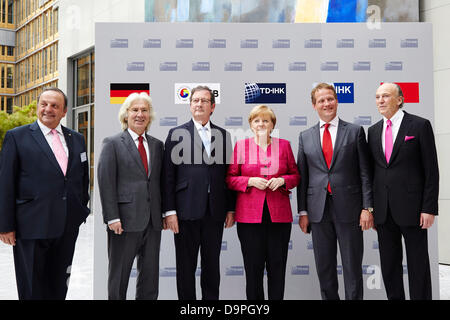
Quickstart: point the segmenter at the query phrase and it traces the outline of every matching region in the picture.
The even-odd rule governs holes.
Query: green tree
[[[35,100],[31,104],[21,107],[13,106],[13,112],[10,114],[4,111],[0,111],[0,149],[3,144],[3,140],[5,135],[7,131],[16,127],[20,126],[34,122],[37,118],[36,111],[36,107],[37,105]]]

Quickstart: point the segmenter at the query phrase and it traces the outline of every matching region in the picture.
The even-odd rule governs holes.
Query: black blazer
[[[79,133],[64,127],[62,128],[69,152],[68,165],[66,176],[65,177],[51,149],[37,123],[37,122],[10,130],[6,133],[0,158],[0,232],[16,231],[16,237],[23,239],[47,239],[60,237],[66,228],[77,227],[86,220],[89,213],[87,206],[89,198],[89,168],[84,137]]]
[[[200,219],[205,215],[209,199],[210,210],[214,218],[219,221],[225,221],[226,211],[234,211],[235,205],[235,193],[227,188],[225,180],[227,172],[228,162],[231,157],[232,149],[231,136],[226,130],[211,123],[211,157],[207,155],[200,137],[192,120],[182,125],[174,128],[169,131],[165,144],[162,179],[163,183],[163,211],[176,210],[178,218],[182,220],[195,220]]]
[[[386,218],[388,204],[394,220],[397,224],[404,226],[418,226],[420,221],[420,213],[438,214],[439,173],[434,136],[430,122],[426,119],[404,112],[404,117],[400,126],[398,134],[394,143],[393,151],[388,165],[382,149],[382,140],[383,119],[369,128],[368,133],[368,140],[374,166],[373,190],[374,194],[374,216],[376,224],[383,224]]]

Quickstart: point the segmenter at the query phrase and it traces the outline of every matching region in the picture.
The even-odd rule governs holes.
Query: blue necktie
[[[200,130],[200,136],[202,140],[203,144],[208,155],[209,157],[210,155],[210,146],[211,144],[210,139],[209,139],[207,134],[208,128],[204,127],[203,126]]]

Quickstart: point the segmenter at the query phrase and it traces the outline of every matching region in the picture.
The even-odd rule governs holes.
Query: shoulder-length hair
[[[155,113],[152,104],[152,100],[147,93],[143,92],[139,93],[133,93],[128,96],[122,105],[119,111],[118,116],[119,121],[121,124],[122,130],[128,130],[128,111],[131,106],[136,102],[140,100],[144,101],[149,107],[149,115],[150,121],[145,130],[147,131],[153,121],[155,117]]]

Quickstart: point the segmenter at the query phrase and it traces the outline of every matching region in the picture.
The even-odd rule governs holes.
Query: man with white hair
[[[132,93],[125,101],[121,107],[118,117],[123,129],[121,133],[104,139],[98,166],[98,181],[104,221],[108,226],[108,299],[113,300],[125,300],[130,274],[135,256],[137,259],[137,269],[136,300],[156,300],[158,296],[159,280],[159,257],[162,223],[160,180],[164,146],[162,142],[146,133],[154,117],[151,98],[145,93]]]

